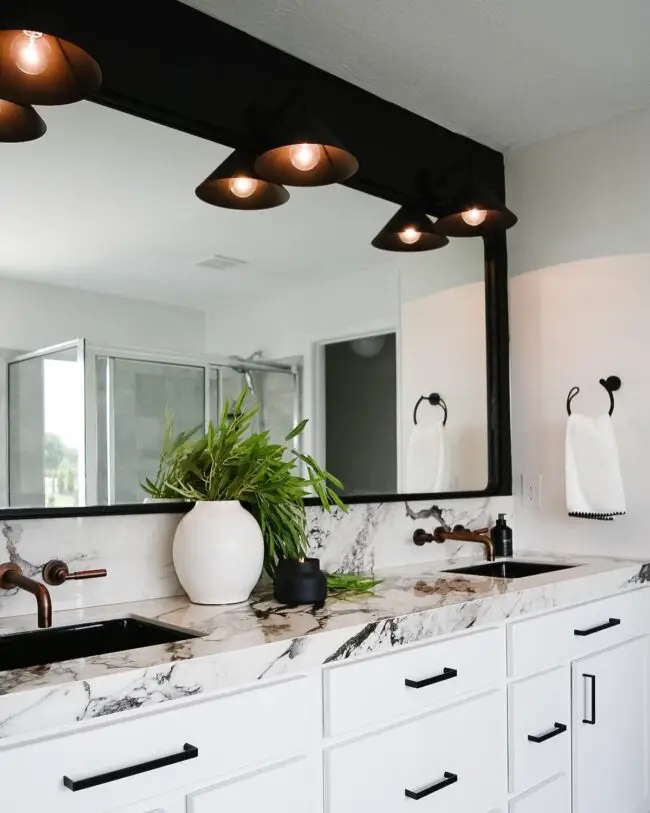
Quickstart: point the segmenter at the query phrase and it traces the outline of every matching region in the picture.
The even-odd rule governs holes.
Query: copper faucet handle
[[[415,545],[420,546],[424,545],[426,543],[434,541],[434,535],[427,532],[423,529],[420,528],[415,530],[413,534],[412,539]]]
[[[44,581],[48,584],[55,586],[60,585],[69,580],[82,580],[95,578],[99,578],[107,576],[107,569],[82,570],[74,572],[70,572],[68,565],[61,560],[52,560],[44,565],[42,573]]]

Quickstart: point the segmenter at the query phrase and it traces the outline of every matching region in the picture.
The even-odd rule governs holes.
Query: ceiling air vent
[[[196,263],[196,267],[207,268],[221,271],[231,268],[247,265],[249,262],[242,260],[222,255],[215,255],[206,259]]]

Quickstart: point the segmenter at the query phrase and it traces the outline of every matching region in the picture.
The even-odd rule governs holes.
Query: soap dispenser
[[[505,514],[499,514],[496,524],[491,530],[491,537],[493,544],[495,557],[513,557],[513,536],[512,529],[506,523]]]

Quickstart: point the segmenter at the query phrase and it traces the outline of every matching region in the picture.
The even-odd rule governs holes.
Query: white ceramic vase
[[[181,520],[175,533],[173,547],[173,561],[178,578],[193,604],[230,604],[243,602],[248,599],[262,572],[264,553],[263,537],[259,525],[253,516],[236,501],[198,502]]]

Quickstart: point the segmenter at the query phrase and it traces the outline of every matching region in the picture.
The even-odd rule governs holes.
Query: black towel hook
[[[622,384],[621,379],[617,376],[610,376],[606,379],[600,379],[599,381],[600,385],[604,387],[608,393],[610,401],[610,405],[608,413],[611,417],[613,413],[615,405],[614,394],[612,394],[620,389]],[[574,397],[580,392],[580,388],[574,385],[568,393],[566,405],[568,415],[571,416],[571,403]]]
[[[420,404],[424,401],[428,401],[429,404],[433,406],[440,406],[443,410],[444,413],[443,426],[447,424],[448,412],[447,405],[441,396],[437,393],[432,393],[427,396],[420,396],[414,408],[413,417],[414,424],[417,425],[417,414]]]

